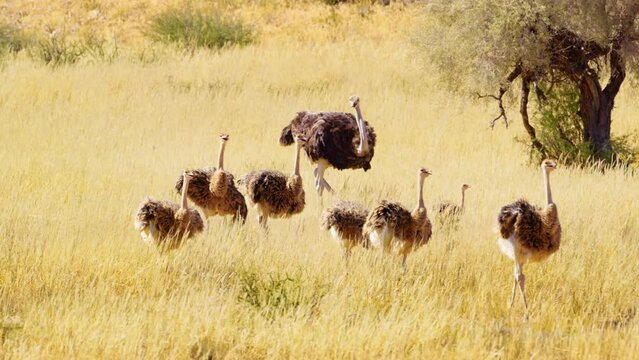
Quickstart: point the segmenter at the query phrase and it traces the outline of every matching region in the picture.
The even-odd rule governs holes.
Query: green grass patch
[[[277,317],[294,311],[303,305],[315,307],[325,294],[325,287],[305,283],[300,275],[286,275],[270,274],[263,276],[254,272],[245,271],[240,273],[239,278],[240,289],[239,287],[238,301],[245,303],[256,309],[265,317],[272,320]]]
[[[218,49],[228,46],[244,46],[250,44],[254,41],[254,33],[248,26],[237,20],[225,19],[218,15],[197,13],[193,10],[168,10],[152,18],[147,34],[153,40],[169,44],[173,44],[188,50],[194,50],[199,48]]]

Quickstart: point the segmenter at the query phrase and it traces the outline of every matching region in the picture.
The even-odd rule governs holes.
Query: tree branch
[[[477,93],[478,98],[484,98],[489,97],[497,100],[499,109],[500,111],[498,116],[492,120],[490,126],[492,130],[496,122],[503,117],[506,128],[509,126],[508,120],[503,103],[503,97],[514,80],[520,75],[522,71],[521,64],[517,64],[513,70],[506,78],[505,83],[500,86],[499,90],[498,95],[486,94],[483,95],[479,93]]]
[[[546,152],[544,147],[541,143],[536,137],[536,133],[535,129],[531,125],[529,121],[528,108],[528,104],[530,89],[529,84],[531,80],[528,78],[523,78],[522,81],[520,99],[520,112],[522,119],[523,124],[525,128],[531,139],[532,146],[540,152],[542,156],[546,157]]]
[[[620,88],[624,80],[626,75],[625,68],[625,63],[622,57],[617,50],[618,49],[613,48],[610,53],[609,57],[609,61],[611,74],[607,84],[603,91],[604,94],[607,100],[614,99]]]
[[[544,103],[547,99],[546,95],[544,93],[539,86],[539,82],[538,80],[534,80],[533,85],[534,83],[534,89],[537,97],[538,103],[538,107],[540,111],[542,109],[543,101]]]

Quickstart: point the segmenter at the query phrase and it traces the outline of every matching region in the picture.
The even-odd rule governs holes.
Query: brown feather
[[[248,197],[251,203],[258,204],[265,207],[270,217],[274,217],[285,218],[298,213],[302,212],[305,206],[305,195],[301,177],[296,175],[288,176],[278,171],[268,170],[261,170],[251,172],[243,176],[238,182],[246,187]]]
[[[188,172],[192,177],[190,181],[187,195],[190,200],[203,210],[207,217],[217,215],[232,215],[234,221],[240,219],[245,222],[248,211],[244,197],[239,191],[235,185],[235,181],[232,174],[224,170],[218,170],[214,167],[201,168],[203,169],[189,170]],[[176,182],[175,188],[177,193],[181,193],[183,181],[183,177],[181,174]]]
[[[551,254],[557,251],[560,245],[561,231],[557,208],[555,204],[549,204],[543,209],[536,207],[529,203],[524,199],[520,199],[512,203],[502,207],[498,217],[498,221],[502,238],[507,239],[514,235],[516,240],[523,248],[531,253],[531,261],[537,261],[542,260]]]
[[[401,242],[402,252],[409,252],[416,249],[420,246],[427,244],[432,234],[432,226],[427,214],[426,209],[416,209],[411,213],[399,203],[394,202],[390,202],[383,200],[369,213],[363,230],[364,236],[368,239],[374,230],[380,230],[386,226],[393,232],[393,236],[395,240]]]
[[[179,205],[170,201],[157,201],[150,198],[141,203],[135,217],[135,229],[142,230],[150,226],[154,226],[158,230],[157,246],[167,250],[179,248],[185,238],[191,238],[203,231],[204,227],[204,223],[198,211],[192,208],[180,209]]]
[[[342,241],[344,247],[349,249],[356,245],[361,244],[368,249],[368,244],[363,235],[363,227],[369,212],[360,204],[355,202],[343,200],[339,200],[334,204],[323,211],[320,217],[320,227],[324,230],[328,230],[334,227]]]
[[[446,217],[449,216],[458,216],[462,214],[463,210],[459,205],[449,202],[442,202],[435,207],[436,213],[440,216]]]

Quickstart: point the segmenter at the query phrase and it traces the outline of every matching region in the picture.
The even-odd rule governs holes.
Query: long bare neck
[[[423,190],[424,182],[425,178],[423,176],[419,176],[418,189],[418,208],[421,209],[425,208],[423,196]]]
[[[224,154],[226,142],[221,142],[220,145],[220,147],[218,159],[218,168],[221,170],[223,170],[224,158]]]
[[[368,140],[364,122],[359,104],[358,103],[355,107],[357,116],[356,117],[357,124],[360,137],[360,143],[357,150],[359,156],[363,156],[367,154],[369,150],[368,147]]]
[[[296,149],[294,163],[294,175],[300,176],[299,169],[299,160],[300,156],[301,144],[297,143],[296,144]]]
[[[553,203],[549,179],[549,173],[548,171],[544,169],[544,181],[545,185],[546,197],[547,205]]]
[[[182,209],[186,209],[187,207],[187,196],[189,184],[190,181],[187,176],[183,176],[183,185],[181,197],[181,207]]]
[[[465,189],[462,188],[462,193],[461,206],[462,210],[464,208],[465,198]]]

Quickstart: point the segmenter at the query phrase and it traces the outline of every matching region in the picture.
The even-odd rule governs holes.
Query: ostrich
[[[333,205],[325,209],[320,216],[320,227],[324,230],[329,231],[334,240],[339,243],[343,251],[346,261],[350,257],[351,249],[361,243],[365,248],[369,247],[362,233],[363,228],[368,212],[361,204],[355,202],[343,200],[339,200]]]
[[[305,195],[301,176],[299,170],[299,155],[301,148],[305,145],[306,139],[299,134],[296,139],[294,166],[294,172],[290,177],[278,171],[270,170],[259,170],[251,172],[243,176],[238,182],[246,187],[248,198],[258,212],[258,222],[266,229],[268,217],[279,218],[287,218],[303,211],[305,204]]]
[[[170,201],[158,201],[149,198],[141,204],[136,214],[134,224],[135,229],[140,231],[143,241],[156,246],[162,251],[177,249],[182,243],[185,238],[191,238],[203,231],[204,227],[203,221],[198,211],[187,206],[187,193],[191,176],[185,171],[183,175],[185,181],[184,188],[182,192],[180,205]]]
[[[465,191],[472,187],[467,184],[463,184],[461,190],[462,191],[461,204],[459,205],[455,204],[451,202],[443,202],[437,205],[435,209],[438,215],[442,217],[457,217],[461,215],[464,211],[465,199]]]
[[[381,201],[369,214],[363,229],[364,236],[369,240],[371,245],[376,248],[381,248],[383,253],[393,251],[402,255],[402,267],[405,271],[406,265],[406,260],[408,253],[427,243],[432,235],[432,225],[428,218],[426,209],[423,198],[423,190],[424,180],[433,173],[425,168],[420,168],[418,174],[418,205],[412,213],[400,204],[395,202]]]
[[[329,166],[340,170],[361,168],[366,171],[371,168],[370,163],[373,157],[376,138],[374,130],[362,117],[359,97],[351,96],[349,100],[357,115],[356,117],[349,113],[337,112],[299,112],[289,125],[282,130],[279,143],[285,146],[292,144],[296,135],[302,135],[308,140],[304,148],[307,155],[316,166],[314,171],[315,179],[315,189],[321,197],[324,189],[334,194],[333,188],[324,180],[324,172]]]
[[[514,275],[515,279],[513,287],[509,306],[512,307],[515,299],[517,284],[521,294],[525,311],[529,310],[524,293],[525,279],[523,272],[523,267],[526,262],[539,262],[544,260],[559,249],[561,236],[561,230],[557,207],[552,198],[549,180],[549,175],[557,166],[556,162],[551,160],[544,160],[541,165],[545,185],[546,205],[543,209],[533,206],[525,200],[521,199],[502,207],[498,216],[499,229],[501,236],[497,241],[501,251],[507,256],[514,261]]]
[[[236,222],[240,217],[243,224],[247,216],[247,208],[244,197],[235,186],[234,178],[232,174],[224,169],[224,153],[226,144],[229,139],[229,135],[223,134],[220,137],[220,147],[218,159],[218,168],[210,167],[188,171],[192,178],[189,188],[188,195],[189,199],[202,209],[206,217],[218,215],[222,216],[231,215]],[[179,194],[182,190],[183,177],[180,176],[175,185],[175,189]]]

